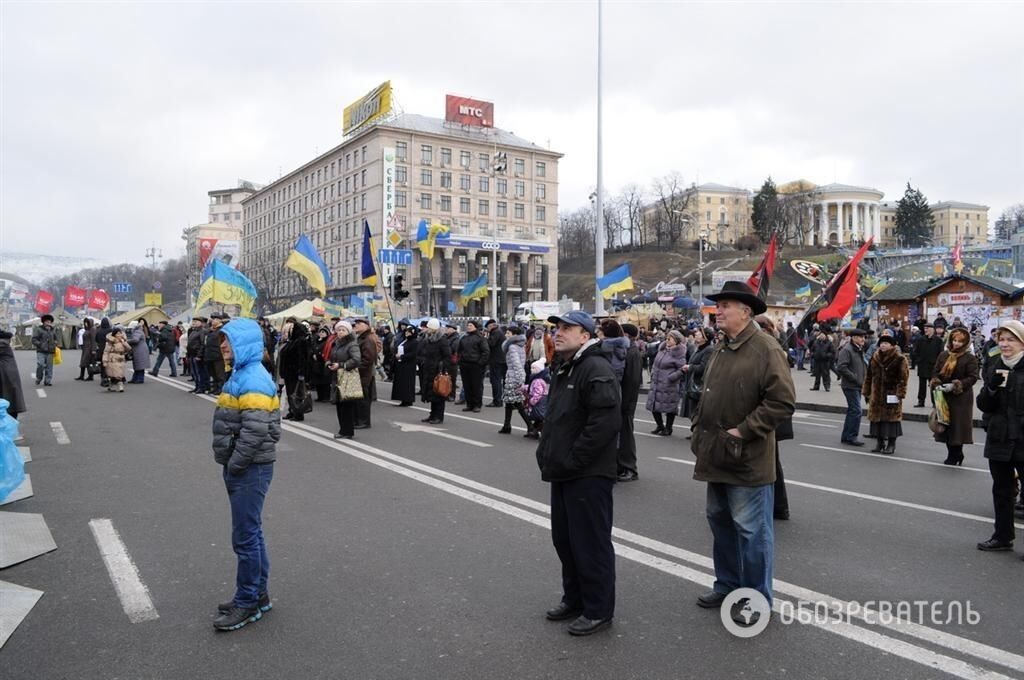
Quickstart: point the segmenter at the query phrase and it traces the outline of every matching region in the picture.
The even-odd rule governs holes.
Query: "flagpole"
[[[379,253],[374,247],[372,235],[369,238],[371,256],[376,264],[377,270],[380,274],[377,278],[378,280],[374,287],[374,291],[379,284],[388,309],[388,313],[391,320],[391,327],[394,331],[396,325],[388,289],[384,286],[383,277],[383,269],[379,259]],[[397,267],[395,271],[392,275],[397,275]],[[372,308],[372,300],[371,302],[371,310]]]
[[[603,4],[602,0],[597,0],[598,10],[597,55],[597,143],[596,152],[597,181],[595,207],[595,274],[598,279],[604,276],[604,255],[603,208],[603,192],[602,183],[603,179],[602,164],[603,159],[602,146],[602,18]],[[604,312],[604,306],[603,297],[600,289],[596,287],[595,298],[595,315],[602,316]],[[522,287],[525,291],[525,281]]]

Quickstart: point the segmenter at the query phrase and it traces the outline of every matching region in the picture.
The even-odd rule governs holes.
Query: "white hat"
[[[441,325],[439,320],[435,318],[430,318],[427,323],[427,328],[431,330],[439,330]]]
[[[537,374],[544,370],[546,363],[546,358],[542,357],[531,364],[531,374]]]
[[[352,331],[352,325],[348,322],[344,320],[339,320],[334,327],[335,332],[340,328],[345,328],[350,334]]]
[[[138,320],[132,320],[128,325],[128,329],[133,329],[140,325]]]

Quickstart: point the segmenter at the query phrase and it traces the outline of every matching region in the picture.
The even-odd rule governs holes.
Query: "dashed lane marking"
[[[980,468],[971,467],[949,466],[937,461],[933,461],[921,460],[891,455],[884,455],[851,449],[804,443],[800,443],[801,446],[832,452],[863,456],[886,462],[895,461],[946,468],[952,470],[982,472],[989,475],[989,470]]]
[[[149,591],[142,581],[137,568],[128,553],[125,545],[109,519],[92,519],[89,524],[112,582],[126,614],[133,624],[158,619],[159,615],[149,595]]]
[[[71,442],[61,422],[58,421],[54,422],[50,422],[50,427],[59,445],[69,445]]]
[[[47,398],[47,396],[46,391],[42,388],[36,388],[36,392],[38,397],[41,398]]]

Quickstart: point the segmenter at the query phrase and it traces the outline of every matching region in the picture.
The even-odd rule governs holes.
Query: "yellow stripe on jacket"
[[[236,410],[263,410],[271,412],[279,410],[280,406],[279,398],[275,395],[271,396],[253,392],[244,394],[240,397],[235,397],[225,392],[219,395],[217,402],[217,406]]]

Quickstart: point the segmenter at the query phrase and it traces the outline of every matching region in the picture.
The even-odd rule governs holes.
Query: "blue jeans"
[[[262,528],[262,507],[273,476],[274,463],[252,464],[238,476],[230,473],[225,465],[223,475],[230,503],[232,520],[232,545],[238,561],[234,602],[237,607],[255,608],[261,593],[267,592],[267,583],[270,566]]]
[[[804,365],[806,353],[806,348],[798,348],[795,350],[796,354],[797,370],[805,370],[805,365]]]
[[[718,483],[708,483],[706,513],[714,539],[713,556],[716,579],[714,585],[714,591],[725,594],[742,587],[752,588],[763,594],[771,605],[774,550],[773,512],[774,504],[774,484],[752,487],[747,487]]]
[[[860,432],[860,428],[862,415],[861,400],[861,390],[854,388],[843,387],[842,389],[847,401],[847,410],[841,437],[841,441],[847,442],[856,440]]]
[[[177,376],[176,361],[173,353],[168,353],[160,352],[157,360],[152,372],[153,375],[157,375],[161,366],[166,358],[169,364],[171,378]]]
[[[43,382],[48,386],[52,383],[54,353],[37,352],[36,357],[37,361],[36,374],[36,383]]]

